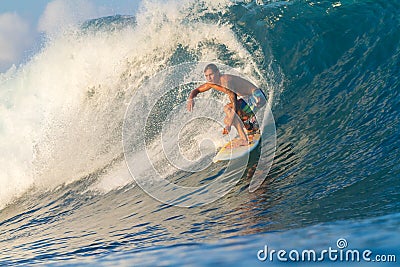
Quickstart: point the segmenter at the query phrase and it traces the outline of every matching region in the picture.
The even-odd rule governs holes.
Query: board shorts
[[[266,102],[266,98],[265,95],[262,90],[258,89],[254,91],[252,95],[241,98],[238,101],[238,111],[237,113],[242,121],[244,125],[244,126],[248,132],[255,132],[259,131],[259,127],[255,114],[257,111],[262,105],[260,105],[260,98],[263,98]]]

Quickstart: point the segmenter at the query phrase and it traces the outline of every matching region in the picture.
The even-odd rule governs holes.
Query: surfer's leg
[[[236,115],[233,121],[233,125],[236,129],[238,133],[240,140],[242,140],[241,144],[239,145],[248,145],[248,140],[247,135],[244,130],[241,122],[237,116]]]
[[[226,105],[225,104],[224,111],[226,115],[224,122],[226,126],[223,132],[223,134],[227,134],[230,127],[228,125],[230,121],[232,121],[232,125],[236,128],[237,131],[239,136],[239,140],[232,145],[237,146],[249,145],[248,144],[248,139],[246,134],[243,128],[243,126],[239,117],[239,115],[237,116],[232,108],[232,104],[230,103]],[[239,106],[241,105],[240,101],[244,101],[240,99],[239,102]]]
[[[233,110],[232,108],[232,104],[230,103],[224,106],[224,108],[225,115],[226,115],[224,119],[225,128],[224,128],[222,133],[224,134],[228,134],[230,131],[230,125],[229,125],[232,120],[232,116],[234,116]]]
[[[266,103],[266,97],[264,93],[261,89],[258,89],[254,91],[251,97],[255,100],[255,105],[256,106],[252,107],[254,112],[256,112],[256,108],[259,108],[265,105]]]
[[[233,121],[232,122],[232,125],[235,127],[237,132],[238,132],[240,140],[244,141],[240,143],[245,143],[244,145],[248,144],[247,136],[243,129],[239,116],[240,115],[236,116],[235,112],[232,108],[232,104],[230,103],[226,105],[225,104],[224,111],[226,116],[225,117],[224,122],[226,126],[223,132],[221,133],[226,134],[228,134],[228,130],[230,129],[229,122]],[[238,102],[242,101],[244,100],[238,100],[240,101]]]
[[[225,115],[224,122],[225,125],[228,125],[232,119],[233,113],[233,111],[231,107],[231,104],[228,104],[224,106],[224,111]]]

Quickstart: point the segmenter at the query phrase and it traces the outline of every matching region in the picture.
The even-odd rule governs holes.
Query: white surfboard
[[[219,161],[223,161],[235,159],[242,157],[249,153],[256,148],[259,143],[261,136],[260,134],[255,134],[250,137],[251,143],[247,146],[240,146],[232,148],[230,147],[231,143],[232,142],[229,142],[222,147],[217,154],[213,159],[214,164],[215,163]]]

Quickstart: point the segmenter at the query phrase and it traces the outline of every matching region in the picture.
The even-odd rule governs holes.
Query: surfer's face
[[[208,82],[214,83],[218,83],[219,81],[219,72],[215,72],[211,69],[206,69],[208,70],[205,70],[204,74],[207,81]]]

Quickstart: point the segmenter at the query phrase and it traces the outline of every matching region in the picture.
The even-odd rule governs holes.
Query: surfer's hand
[[[193,99],[188,99],[187,104],[187,109],[188,111],[192,111],[194,106],[194,102]]]
[[[224,134],[225,135],[229,133],[231,129],[231,126],[227,126],[223,129],[222,134]]]

